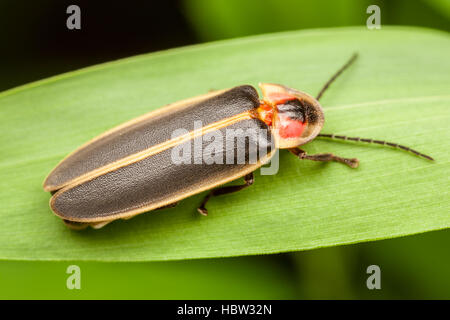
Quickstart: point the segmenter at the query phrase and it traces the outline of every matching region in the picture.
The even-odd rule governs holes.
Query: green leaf
[[[266,35],[194,46],[134,57],[73,72],[0,93],[0,220],[0,259],[134,261],[184,259],[270,253],[301,250],[402,236],[449,227],[449,121],[450,41],[447,33],[414,28],[383,28],[373,32],[363,28],[326,29]],[[351,169],[337,163],[325,164],[298,160],[286,151],[280,151],[280,169],[277,175],[270,176],[257,173],[254,186],[238,193],[214,198],[209,202],[209,217],[198,216],[196,209],[204,194],[183,200],[178,207],[144,214],[127,221],[117,221],[100,230],[71,231],[48,209],[49,194],[42,190],[41,185],[48,172],[69,152],[89,139],[124,121],[169,103],[215,89],[262,82],[279,83],[314,94],[355,50],[360,53],[360,59],[336,81],[322,99],[326,120],[323,132],[383,139],[405,144],[436,158],[431,162],[394,149],[362,144],[317,140],[304,147],[309,153],[332,152],[347,157],[358,157],[362,163],[358,169]]]

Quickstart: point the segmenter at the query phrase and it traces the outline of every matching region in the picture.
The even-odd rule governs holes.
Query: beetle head
[[[322,107],[316,99],[305,93],[282,85],[261,83],[259,85],[263,94],[263,100],[258,110],[258,117],[272,128],[277,147],[283,149],[296,147],[304,144],[312,140],[318,135],[324,124],[324,117]]]

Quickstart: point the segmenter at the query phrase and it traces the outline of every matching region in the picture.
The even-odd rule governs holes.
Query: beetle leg
[[[233,186],[221,187],[210,191],[201,204],[198,209],[197,209],[200,214],[204,215],[208,215],[208,212],[205,206],[208,201],[212,196],[216,196],[235,192],[239,191],[253,184],[254,180],[253,171],[245,176],[244,177],[245,184],[241,185]]]
[[[359,160],[355,158],[343,158],[335,155],[331,153],[324,153],[320,154],[308,155],[304,150],[297,148],[289,148],[291,149],[287,149],[301,160],[305,159],[315,161],[334,161],[342,163],[347,165],[351,167],[352,168],[357,168],[359,164]]]

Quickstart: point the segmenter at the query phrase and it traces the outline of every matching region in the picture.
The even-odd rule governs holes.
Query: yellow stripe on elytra
[[[66,182],[62,184],[56,186],[52,185],[47,185],[47,180],[59,166],[62,163],[76,153],[81,150],[95,142],[105,137],[115,133],[124,128],[129,127],[142,121],[146,120],[164,113],[170,112],[174,110],[181,109],[184,107],[189,107],[191,104],[200,102],[212,97],[216,96],[228,90],[227,88],[223,90],[219,90],[205,94],[190,98],[179,101],[168,105],[162,108],[157,109],[121,124],[103,133],[87,142],[76,149],[64,157],[57,165],[49,174],[46,178],[44,182],[43,186],[46,191],[51,191],[59,189],[71,183],[71,181]]]
[[[205,134],[228,126],[243,120],[252,118],[251,111],[241,113],[233,116],[210,124],[196,130],[153,146],[149,148],[126,157],[91,171],[76,178],[70,181],[60,190],[56,193],[62,192],[75,186],[107,173],[137,162],[163,151]]]
[[[179,201],[198,193],[209,190],[229,182],[233,181],[254,171],[266,163],[272,158],[276,151],[276,149],[272,149],[265,157],[261,159],[255,164],[250,165],[232,176],[227,176],[223,178],[216,180],[211,183],[202,185],[196,189],[158,202],[130,209],[120,213],[115,213],[106,217],[82,218],[64,216],[54,207],[55,195],[50,200],[50,206],[56,215],[63,219],[69,219],[69,221],[85,223],[94,223],[111,222],[117,219],[126,219],[134,217],[136,215],[162,207]]]

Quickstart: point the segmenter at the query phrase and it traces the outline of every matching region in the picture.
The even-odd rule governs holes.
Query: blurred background
[[[335,299],[358,298],[362,299],[401,298],[450,299],[450,255],[447,246],[450,242],[450,231],[438,231],[410,237],[301,252],[275,255],[173,262],[141,263],[45,262],[24,262],[0,261],[0,298],[89,298],[230,299]],[[101,1],[2,0],[0,4],[0,91],[43,78],[91,65],[134,55],[181,46],[250,35],[300,29],[365,25],[367,17],[366,8],[374,3],[381,8],[381,24],[418,26],[450,31],[450,0],[385,0],[321,0],[317,1],[297,0],[201,0],[109,2]],[[66,290],[65,283],[67,266],[73,263],[81,266],[83,276],[82,290]],[[368,290],[366,286],[366,268],[372,264],[380,265],[382,275],[382,290]],[[81,30],[66,29],[67,7],[76,3],[81,9]]]

